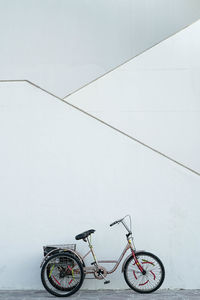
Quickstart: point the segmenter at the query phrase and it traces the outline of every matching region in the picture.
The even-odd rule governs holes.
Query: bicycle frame
[[[104,266],[103,268],[105,269],[106,273],[106,275],[115,272],[123,258],[127,251],[130,249],[133,257],[138,268],[141,272],[143,274],[145,273],[135,254],[135,248],[132,244],[132,232],[131,230],[124,221],[125,216],[123,219],[116,221],[109,226],[111,226],[115,225],[117,223],[122,223],[125,228],[128,232],[128,234],[126,234],[127,242],[127,244],[120,256],[118,260],[102,260],[98,261],[94,252],[93,247],[91,243],[91,234],[90,237],[90,241],[88,237],[87,236],[86,240],[88,243],[90,249],[82,258],[83,260],[91,253],[94,259],[94,261],[92,264],[95,266],[93,267],[84,267],[84,272],[87,274],[93,274],[98,270],[100,266],[99,263],[103,263],[104,264],[109,263],[113,263],[115,264],[113,268],[111,270],[107,270]],[[131,228],[131,223],[130,226]]]
[[[132,255],[139,270],[144,274],[144,271],[142,267],[138,261],[136,256],[135,254],[136,250],[134,244],[132,244],[132,234],[131,230],[124,221],[124,217],[123,219],[116,221],[109,226],[111,226],[117,223],[122,223],[127,231],[128,231],[128,234],[126,234],[127,242],[127,244],[121,254],[118,260],[102,260],[98,261],[94,252],[92,244],[91,243],[91,234],[90,237],[90,241],[88,237],[87,237],[85,241],[87,241],[90,249],[87,253],[83,256],[75,250],[69,249],[63,251],[69,252],[76,256],[82,262],[84,266],[84,270],[85,274],[93,274],[93,275],[100,269],[104,269],[106,273],[106,275],[115,272],[122,260],[128,250],[130,249]],[[94,260],[95,261],[91,264],[95,266],[90,267],[86,267],[84,263],[84,259],[91,253],[92,255]],[[60,250],[64,250],[61,248],[56,248],[47,254],[44,258],[42,262],[40,267],[43,267],[42,266],[49,256]],[[100,266],[101,262],[103,264],[109,263],[114,264],[114,267],[110,270],[108,270],[104,267]],[[103,279],[103,275],[102,278],[97,278],[99,279]]]
[[[134,250],[132,245],[129,241],[126,246],[122,252],[118,260],[100,260],[98,261],[96,257],[92,246],[90,241],[88,240],[89,245],[90,249],[82,258],[84,260],[91,252],[97,267],[99,267],[99,264],[104,263],[102,264],[109,263],[113,263],[115,264],[113,268],[110,270],[106,270],[108,275],[112,273],[115,272],[122,260],[126,253],[130,248],[134,253]],[[86,274],[93,274],[96,269],[95,267],[84,267],[84,270]]]

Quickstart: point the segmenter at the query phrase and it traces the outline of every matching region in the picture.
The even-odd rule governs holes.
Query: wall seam
[[[25,79],[23,80],[0,80],[0,83],[9,82],[26,82],[31,85],[54,97],[59,100],[73,108],[92,118],[110,128],[121,134],[134,141],[165,158],[182,167],[199,176],[200,176],[200,173],[193,169],[176,160],[165,154],[154,148],[126,133],[121,130],[102,120],[89,113],[74,105],[66,101],[66,100],[55,95],[45,89],[30,81]]]
[[[88,83],[87,83],[74,91],[70,93],[64,97],[62,98],[64,99],[76,93],[82,89],[90,85],[100,79],[112,72],[128,63],[132,60],[145,53],[163,42],[171,38],[177,34],[178,34],[187,28],[191,26],[199,21],[200,21],[200,19],[199,19],[190,24],[188,25],[187,25],[180,30],[179,30],[168,37],[161,40],[155,44],[153,45],[141,52],[127,60],[115,67],[111,69],[102,75],[101,75]]]

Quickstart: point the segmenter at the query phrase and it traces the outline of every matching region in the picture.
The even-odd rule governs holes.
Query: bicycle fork
[[[146,272],[141,265],[138,260],[133,249],[132,242],[131,244],[131,239],[129,239],[128,242],[129,243],[133,258],[134,258],[135,263],[142,274],[145,275],[146,273]]]

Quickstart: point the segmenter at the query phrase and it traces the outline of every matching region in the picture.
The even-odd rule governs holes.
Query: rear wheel
[[[159,258],[153,254],[146,252],[139,252],[135,254],[137,258],[142,267],[145,272],[144,276],[139,269],[133,257],[131,255],[130,257],[127,261],[124,268],[124,277],[126,282],[129,286],[130,288],[139,293],[150,293],[156,291],[162,284],[164,280],[165,274],[164,266],[163,265]]]
[[[73,294],[79,290],[83,282],[84,278],[84,273],[82,264],[78,258],[71,254],[67,254],[59,253],[61,254],[56,254],[49,257],[42,267],[41,274],[41,279],[44,286],[46,290],[50,293],[55,296],[65,297],[69,296]]]

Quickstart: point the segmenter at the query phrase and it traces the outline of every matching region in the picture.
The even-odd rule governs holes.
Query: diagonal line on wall
[[[198,19],[192,23],[188,25],[187,25],[181,29],[160,41],[156,43],[148,48],[132,57],[115,67],[91,81],[82,86],[74,91],[70,93],[64,97],[62,98],[64,99],[76,93],[86,87],[90,85],[103,77],[119,68],[128,63],[132,60],[141,55],[145,53],[158,45],[183,31],[187,28],[198,22],[200,19]]]
[[[28,80],[23,79],[21,80],[0,80],[0,83],[9,82],[26,82],[31,85],[54,97],[59,100],[73,108],[90,117],[110,128],[121,134],[134,141],[138,143],[152,151],[171,161],[176,164],[182,167],[199,176],[200,176],[200,173],[197,171],[172,158],[156,149],[148,145],[143,142],[124,132],[108,123],[83,110],[78,107],[55,95],[43,88],[32,82]]]

